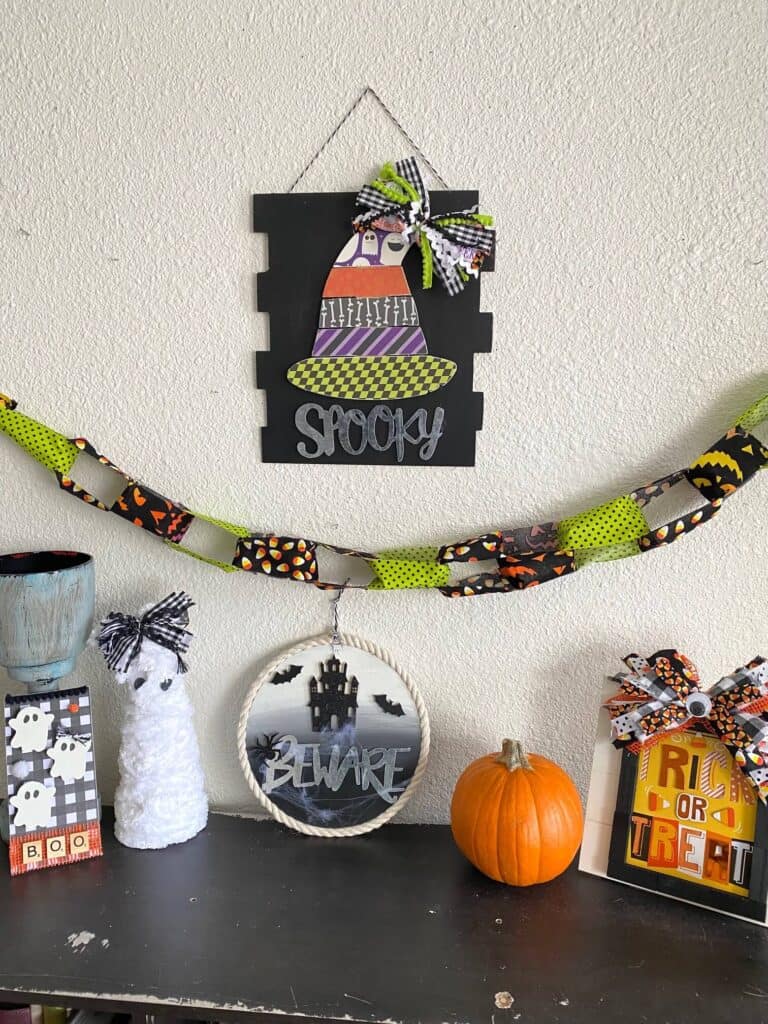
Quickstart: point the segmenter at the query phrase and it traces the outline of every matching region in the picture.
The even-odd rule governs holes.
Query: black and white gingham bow
[[[356,204],[366,209],[352,222],[360,230],[389,219],[401,222],[401,231],[406,237],[415,234],[421,248],[424,287],[431,287],[433,269],[450,295],[456,295],[462,290],[470,276],[477,276],[484,258],[492,253],[496,239],[491,218],[478,213],[477,207],[445,214],[431,216],[429,195],[415,159],[407,158],[396,163],[394,169],[389,163],[383,167],[379,177],[370,185],[364,186],[358,194]]]
[[[193,634],[185,628],[189,622],[188,610],[195,602],[184,592],[173,592],[138,617],[117,612],[110,613],[102,623],[96,639],[111,671],[127,672],[131,664],[139,654],[143,641],[149,640],[176,653],[179,673],[187,672],[187,666],[180,655],[188,650]]]

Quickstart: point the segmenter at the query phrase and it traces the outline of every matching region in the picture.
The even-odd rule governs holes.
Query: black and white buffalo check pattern
[[[52,830],[68,826],[93,824],[99,820],[99,805],[93,751],[90,694],[87,686],[38,695],[6,696],[4,708],[7,790],[9,800],[25,782],[36,781],[55,791],[51,817],[44,828]],[[24,753],[10,745],[14,731],[8,722],[25,706],[36,707],[45,713],[52,713],[54,717],[50,725],[47,747],[52,747],[59,732],[65,732],[84,739],[91,739],[90,749],[87,753],[85,774],[82,779],[69,783],[49,775],[53,763],[45,751]],[[14,827],[15,808],[9,804],[11,838],[42,831],[38,828]],[[13,773],[14,765],[21,761],[31,764],[31,770],[22,780]]]

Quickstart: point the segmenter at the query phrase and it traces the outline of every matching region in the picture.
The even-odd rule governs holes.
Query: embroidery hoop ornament
[[[400,811],[415,791],[426,769],[430,743],[430,726],[426,706],[408,673],[384,650],[371,642],[351,634],[336,634],[330,632],[301,642],[282,652],[265,667],[250,686],[243,704],[237,727],[237,746],[240,765],[250,789],[262,807],[279,823],[307,835],[330,838],[349,838],[363,835],[384,825]],[[317,647],[335,648],[340,645],[352,647],[374,656],[398,675],[405,686],[417,711],[421,740],[417,764],[407,786],[398,800],[376,817],[358,825],[339,828],[325,828],[304,823],[281,810],[265,793],[258,784],[247,754],[246,738],[248,722],[253,703],[261,688],[268,683],[277,670],[291,657]]]

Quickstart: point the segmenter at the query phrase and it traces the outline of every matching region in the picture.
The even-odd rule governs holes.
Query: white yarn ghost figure
[[[191,839],[207,825],[208,806],[198,745],[193,722],[193,710],[181,676],[187,669],[180,655],[187,651],[192,635],[186,628],[191,600],[184,592],[171,594],[161,602],[145,609],[139,618],[113,612],[103,622],[97,641],[118,683],[127,685],[128,703],[123,727],[118,761],[120,777],[114,800],[116,838],[126,846],[142,849],[159,849]]]

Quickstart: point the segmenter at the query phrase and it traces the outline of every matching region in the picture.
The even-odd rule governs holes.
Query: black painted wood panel
[[[431,395],[383,403],[401,411],[406,420],[420,409],[427,410],[430,425],[437,407],[444,409],[443,434],[432,457],[426,462],[420,458],[417,445],[407,445],[401,464],[393,447],[383,452],[368,448],[359,456],[346,454],[337,443],[335,453],[307,460],[296,447],[308,443],[295,424],[296,411],[308,401],[324,408],[360,409],[367,414],[376,403],[322,397],[297,389],[286,378],[286,370],[295,362],[310,356],[317,327],[323,286],[336,256],[351,234],[351,220],[356,212],[354,193],[254,195],[253,200],[253,231],[267,234],[269,269],[257,275],[258,310],[269,313],[269,350],[256,352],[257,387],[266,391],[267,424],[261,429],[262,462],[469,466],[474,465],[476,432],[483,426],[483,394],[473,391],[473,353],[491,351],[492,314],[480,311],[480,281],[472,280],[458,296],[449,296],[436,278],[432,289],[424,290],[421,284],[421,258],[415,247],[406,258],[404,267],[430,353],[456,361],[459,370],[449,384]],[[433,213],[465,209],[479,202],[477,191],[438,191],[430,195]],[[490,258],[484,267],[484,273],[494,268]]]

